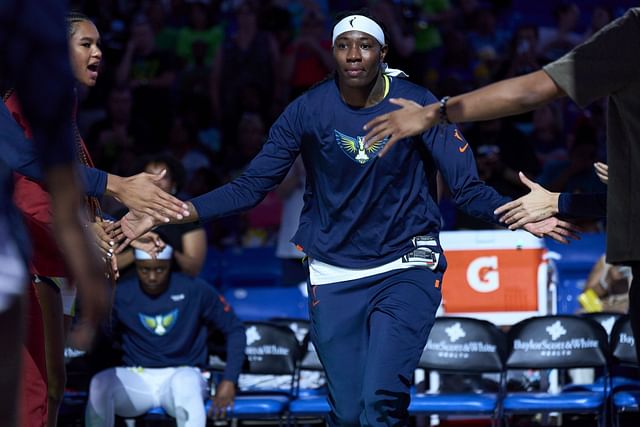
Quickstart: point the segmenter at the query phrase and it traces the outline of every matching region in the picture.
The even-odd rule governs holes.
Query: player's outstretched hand
[[[580,238],[579,234],[581,230],[576,226],[570,222],[561,220],[555,217],[550,217],[540,221],[527,223],[523,228],[537,237],[542,237],[547,236],[560,243],[568,244],[571,240],[579,240]]]
[[[96,217],[94,222],[90,223],[90,226],[93,233],[96,244],[103,254],[112,253],[114,249],[115,241],[114,237],[116,233],[110,226],[112,222],[110,221],[103,221],[101,217]]]
[[[388,101],[402,108],[395,111],[378,116],[367,123],[363,129],[368,132],[365,137],[365,144],[367,148],[389,136],[389,139],[384,147],[377,155],[381,157],[385,155],[397,141],[404,138],[416,135],[425,131],[433,126],[437,123],[437,114],[429,114],[431,111],[428,106],[424,107],[415,102],[401,98],[392,98]]]
[[[550,192],[540,185],[530,180],[521,172],[519,172],[520,181],[531,190],[528,194],[501,206],[493,212],[497,215],[501,215],[499,221],[505,223],[512,230],[522,228],[525,224],[543,220],[557,214],[559,193]]]
[[[188,205],[163,190],[157,185],[165,176],[167,170],[164,170],[158,174],[152,174],[144,172],[133,176],[124,178],[111,175],[108,178],[114,182],[107,185],[112,189],[109,193],[125,205],[131,210],[135,210],[153,217],[160,222],[169,222],[173,217],[179,220],[189,215]]]
[[[141,250],[151,255],[154,260],[158,253],[162,251],[166,245],[165,243],[158,234],[151,231],[149,231],[131,242],[131,246],[135,249]]]
[[[116,253],[119,253],[127,247],[131,242],[144,234],[160,223],[156,218],[145,213],[133,210],[130,210],[117,224],[120,228],[125,238],[116,249]]]
[[[228,413],[232,411],[236,393],[235,384],[228,380],[223,380],[217,385],[215,396],[212,397],[212,403],[208,414],[210,418],[217,419],[223,419],[227,417]]]

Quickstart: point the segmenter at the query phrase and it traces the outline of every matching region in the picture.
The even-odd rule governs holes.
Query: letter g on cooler
[[[499,281],[498,262],[498,257],[496,256],[478,257],[469,263],[466,274],[467,282],[472,289],[480,293],[489,293],[498,290],[500,285]]]

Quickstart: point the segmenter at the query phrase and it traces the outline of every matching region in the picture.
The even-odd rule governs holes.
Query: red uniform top
[[[42,184],[18,173],[14,173],[15,186],[14,191],[14,200],[17,207],[21,212],[26,223],[33,247],[33,251],[30,266],[31,273],[51,277],[68,277],[65,260],[60,252],[52,229],[50,196]],[[23,115],[15,93],[12,93],[4,102],[16,121],[22,128],[27,138],[31,138],[31,130]],[[93,163],[84,143],[76,131],[81,161],[92,167]],[[75,111],[73,119],[75,120]]]

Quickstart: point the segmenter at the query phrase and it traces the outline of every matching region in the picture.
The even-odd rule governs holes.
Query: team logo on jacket
[[[169,332],[175,325],[177,320],[179,311],[177,308],[167,314],[151,315],[147,315],[139,312],[139,318],[144,327],[152,333],[159,336],[162,336]]]
[[[370,147],[366,148],[364,142],[364,136],[359,136],[353,137],[342,133],[337,130],[334,130],[336,141],[346,155],[351,159],[359,164],[363,164],[376,157],[376,153],[382,149],[388,140],[388,137],[378,141],[371,145]]]

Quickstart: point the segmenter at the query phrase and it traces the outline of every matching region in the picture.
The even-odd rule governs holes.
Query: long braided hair
[[[90,167],[94,166],[87,149],[83,142],[77,125],[76,115],[76,111],[74,108],[73,119],[73,129],[76,148],[78,156],[78,160],[82,165]],[[70,38],[74,35],[78,24],[82,22],[91,22],[90,18],[86,15],[78,11],[70,11],[65,18],[67,26],[67,37]],[[95,197],[86,197],[88,212],[92,221],[93,221],[95,217],[101,215],[101,209],[99,200]]]
[[[76,115],[77,117],[77,96],[76,99],[76,107],[73,112],[72,123],[78,157],[78,161],[83,165],[90,167],[94,166],[88,151],[81,137],[77,124]],[[66,15],[67,33],[68,40],[74,35],[78,24],[82,22],[92,22],[88,16],[78,11],[72,10]],[[87,210],[92,222],[101,220],[102,216],[102,212],[99,199],[95,197],[85,196]],[[115,284],[115,275],[109,259],[105,257],[105,275],[114,286]],[[112,287],[112,299],[115,291],[115,286]]]
[[[91,22],[91,19],[86,15],[78,11],[72,10],[66,15],[65,19],[67,26],[67,34],[69,39],[75,33],[76,29],[76,24],[84,21]]]

